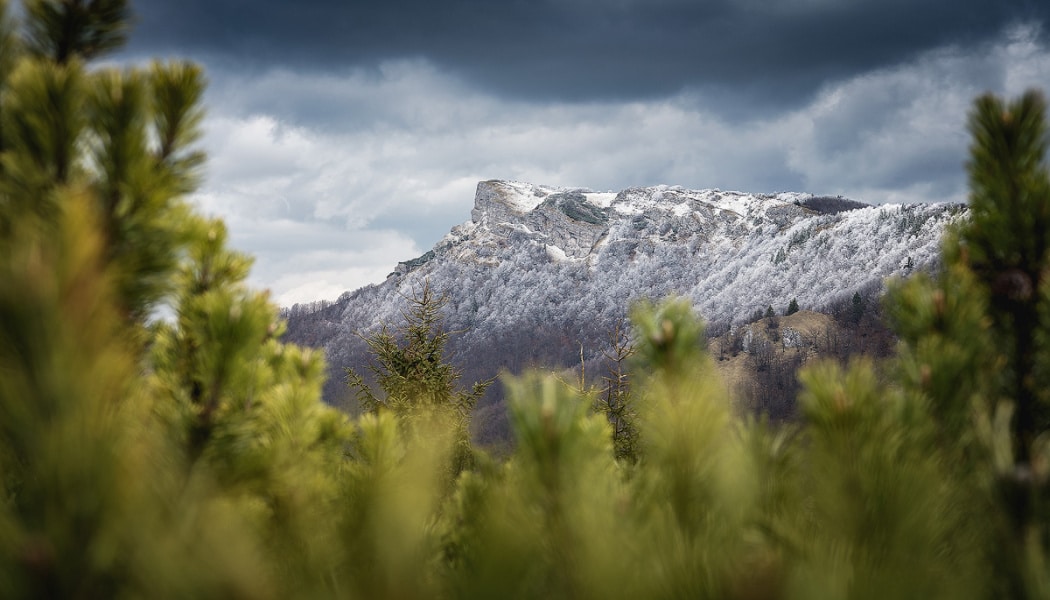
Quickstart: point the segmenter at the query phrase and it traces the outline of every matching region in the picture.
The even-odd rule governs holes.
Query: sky
[[[844,196],[870,203],[966,201],[967,115],[975,97],[986,92],[1013,97],[1034,86],[1050,92],[1050,3],[1043,0],[443,0],[138,0],[131,41],[115,60],[182,57],[204,65],[209,79],[202,146],[209,156],[205,182],[192,199],[205,213],[225,219],[234,246],[256,257],[251,283],[268,289],[281,306],[326,299],[385,278],[397,264],[431,249],[454,225],[469,220],[477,181],[497,178],[604,191],[663,184],[753,192],[795,191]]]

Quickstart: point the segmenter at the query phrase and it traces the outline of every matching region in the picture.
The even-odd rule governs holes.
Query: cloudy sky
[[[206,212],[226,218],[234,245],[257,256],[252,283],[269,288],[281,305],[334,298],[344,291],[384,279],[397,262],[418,256],[469,215],[477,181],[495,178],[603,190],[662,184],[759,192],[794,191],[841,195],[871,203],[965,200],[966,116],[974,96],[987,91],[1013,96],[1033,86],[1050,91],[1050,3],[1043,0],[443,0],[138,0],[136,30],[119,58],[134,61],[151,56],[184,56],[205,65],[210,82],[204,146],[210,156],[207,181],[195,200]]]

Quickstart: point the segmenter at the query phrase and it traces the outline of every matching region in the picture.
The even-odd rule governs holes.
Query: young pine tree
[[[984,503],[985,523],[990,529],[988,564],[992,565],[995,594],[1013,597],[1042,597],[1048,593],[1048,535],[1050,531],[1050,447],[1047,443],[1050,361],[1050,284],[1046,275],[1050,266],[1050,174],[1046,161],[1047,144],[1046,103],[1038,92],[1029,92],[1009,103],[989,95],[978,99],[971,117],[970,216],[944,243],[945,268],[936,278],[916,277],[894,289],[887,306],[902,340],[898,371],[906,390],[924,401],[939,425],[938,444],[950,450],[974,499]]]
[[[26,48],[31,55],[61,65],[74,60],[91,60],[107,52],[121,47],[126,41],[131,19],[131,12],[126,0],[30,0],[25,3],[27,17]]]
[[[492,381],[476,382],[468,392],[457,389],[460,372],[444,359],[444,350],[450,336],[443,326],[444,297],[437,296],[427,280],[420,294],[408,299],[409,307],[403,314],[405,324],[396,332],[392,332],[385,324],[380,331],[365,339],[376,362],[369,366],[380,390],[379,394],[373,391],[360,374],[351,369],[346,369],[348,386],[355,391],[358,402],[366,411],[374,413],[389,410],[406,421],[420,417],[427,418],[437,413],[453,417],[458,440],[452,470],[455,474],[472,464],[469,428],[471,414],[478,400]]]
[[[638,415],[630,383],[631,376],[627,368],[629,360],[634,356],[636,350],[629,333],[629,324],[626,319],[620,319],[610,333],[610,348],[603,353],[609,364],[608,372],[602,377],[603,385],[595,396],[594,409],[605,415],[611,425],[614,454],[617,459],[633,463],[637,461],[639,453]]]
[[[323,364],[319,355],[278,343],[277,308],[242,284],[250,261],[226,248],[224,227],[194,215],[182,197],[195,188],[202,155],[193,145],[198,136],[203,78],[198,67],[184,63],[157,63],[145,68],[93,69],[87,61],[120,44],[129,21],[124,1],[41,0],[27,3],[23,36],[12,28],[5,2],[0,2],[0,269],[5,283],[0,291],[0,474],[0,597],[231,596],[264,598],[332,591],[345,546],[332,537],[331,521],[339,519],[342,491],[337,482],[350,432],[344,418],[318,401]],[[149,324],[149,316],[168,301],[175,321]]]

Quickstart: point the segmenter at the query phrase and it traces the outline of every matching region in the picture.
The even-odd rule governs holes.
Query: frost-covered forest
[[[368,362],[369,350],[360,337],[399,320],[408,300],[427,282],[447,298],[446,326],[461,333],[450,341],[449,356],[473,380],[487,379],[506,369],[518,373],[531,364],[562,368],[577,364],[582,346],[595,374],[605,366],[601,360],[609,332],[635,301],[676,295],[688,299],[717,336],[773,306],[781,313],[792,300],[807,309],[829,312],[859,292],[876,304],[884,279],[936,268],[944,228],[966,212],[962,206],[945,204],[869,206],[847,200],[788,193],[766,195],[659,187],[604,193],[489,180],[479,184],[471,220],[453,229],[435,248],[418,259],[401,264],[385,282],[347,293],[334,302],[287,309],[290,340],[325,350],[332,367],[325,397],[335,403],[345,394],[340,375],[342,366],[360,367]],[[486,402],[496,401],[501,390],[493,388]]]
[[[190,597],[195,598],[672,598],[1036,598],[1050,596],[1050,181],[1046,100],[1034,90],[1010,101],[983,95],[971,109],[970,209],[945,235],[936,273],[916,273],[892,283],[883,306],[900,342],[889,360],[810,364],[801,374],[800,420],[780,426],[735,412],[703,339],[703,326],[690,299],[634,303],[628,343],[616,343],[621,371],[598,385],[537,372],[504,379],[514,447],[499,457],[473,445],[465,433],[476,394],[447,363],[439,294],[414,296],[404,322],[369,331],[378,374],[375,386],[352,378],[368,412],[353,418],[321,402],[326,356],[282,341],[285,326],[267,295],[245,285],[251,260],[228,247],[223,223],[199,216],[185,199],[200,180],[203,72],[190,62],[168,61],[118,68],[97,60],[124,42],[131,11],[122,0],[28,0],[20,24],[12,23],[7,0],[0,0],[0,518],[0,598]],[[592,226],[609,215],[561,198],[549,202],[557,213]],[[543,243],[546,257],[562,266],[584,258],[565,240]],[[823,238],[816,229],[802,243]]]

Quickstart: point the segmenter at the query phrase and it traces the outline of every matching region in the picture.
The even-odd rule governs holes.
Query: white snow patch
[[[637,204],[627,202],[629,203],[620,203],[613,205],[613,208],[617,213],[625,215],[635,215],[643,213],[643,208]]]
[[[729,193],[724,195],[716,204],[720,208],[733,212],[741,216],[746,216],[750,207],[755,201],[754,196]]]
[[[606,192],[602,193],[596,192],[586,193],[584,195],[588,203],[601,208],[607,208],[611,206],[617,194],[613,192]]]
[[[683,202],[676,205],[672,208],[672,212],[675,216],[682,217],[686,216],[691,212],[691,208],[688,202]]]
[[[526,234],[527,235],[534,235],[534,232],[526,225],[522,223],[518,223],[500,222],[499,225],[508,229]]]
[[[526,213],[533,210],[542,203],[545,198],[552,193],[562,191],[558,188],[513,181],[501,181],[502,187],[509,192],[501,197],[509,207],[519,212]]]
[[[568,260],[568,256],[562,249],[555,245],[546,245],[546,250],[547,254],[551,261],[556,262],[564,262]]]

